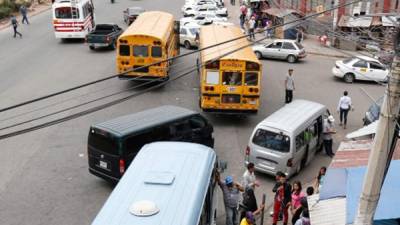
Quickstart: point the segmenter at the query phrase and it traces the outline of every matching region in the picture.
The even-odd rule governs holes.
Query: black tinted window
[[[158,46],[153,46],[152,49],[152,57],[156,57],[157,58],[162,57],[162,48]]]
[[[180,34],[186,35],[187,33],[186,29],[181,29],[180,32]]]
[[[283,47],[281,48],[291,50],[296,50],[296,49],[293,45],[292,43],[285,42],[284,44],[283,42]]]
[[[130,46],[126,45],[120,45],[119,48],[119,54],[122,56],[130,56]]]
[[[370,68],[373,69],[385,70],[382,66],[377,63],[373,62],[370,62]]]
[[[258,73],[254,72],[246,72],[245,75],[245,85],[252,86],[258,85]]]
[[[109,137],[94,133],[90,133],[89,136],[88,140],[88,144],[89,146],[94,148],[97,150],[114,155],[118,155],[118,146],[117,142],[113,139]]]
[[[363,60],[360,60],[353,64],[354,67],[367,68],[368,67],[367,62]]]
[[[133,55],[139,57],[147,57],[148,55],[148,46],[134,46],[133,49]]]
[[[203,118],[199,116],[195,116],[195,117],[190,118],[189,123],[192,129],[202,128],[206,126],[206,122]]]

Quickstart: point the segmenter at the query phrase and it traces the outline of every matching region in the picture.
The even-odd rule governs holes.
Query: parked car
[[[137,16],[146,11],[143,8],[139,7],[129,7],[123,11],[124,22],[129,25],[136,20]]]
[[[206,6],[209,7],[218,7],[217,3],[216,3],[212,1],[200,1],[196,2],[186,3],[181,9],[183,13],[188,7],[196,8],[195,7],[201,6],[206,7]]]
[[[98,47],[108,47],[111,49],[115,49],[116,45],[116,42],[119,36],[123,33],[123,29],[121,28],[116,24],[99,24],[95,26],[95,29],[90,32],[86,37],[86,41],[90,49],[93,50]]]
[[[195,7],[188,7],[183,13],[185,17],[190,16],[194,16],[200,14],[204,14],[202,15],[209,14],[217,15],[219,16],[226,17],[228,16],[228,12],[226,8],[220,8],[212,6],[199,6]]]
[[[206,15],[196,15],[198,16],[190,17],[186,17],[182,18],[181,17],[180,24],[184,24],[189,22],[191,23],[195,23],[201,25],[207,25],[212,24],[213,21],[211,19],[207,18],[206,19]]]
[[[199,25],[196,23],[187,22],[187,23],[182,25],[180,28],[180,44],[185,46],[185,48],[189,49],[193,47],[198,47],[199,43],[198,36],[195,34],[200,32],[200,25]]]
[[[253,50],[259,59],[264,58],[270,58],[287,60],[289,63],[293,63],[301,59],[306,57],[306,52],[304,48],[301,44],[294,40],[284,39],[278,39],[269,44],[262,44],[253,46]]]
[[[365,117],[363,118],[363,122],[364,126],[369,124],[379,119],[380,112],[383,101],[383,96],[373,102],[369,108],[365,113]]]
[[[370,80],[374,81],[383,82],[387,81],[387,79],[389,72],[388,68],[383,64],[376,59],[366,56],[358,56],[336,61],[335,65],[332,69],[333,75],[339,78],[342,78],[346,83],[351,83],[355,80]]]

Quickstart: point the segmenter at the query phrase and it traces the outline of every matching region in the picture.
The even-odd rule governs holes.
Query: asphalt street
[[[87,134],[90,125],[101,121],[165,104],[176,105],[199,111],[197,102],[199,82],[196,74],[192,73],[165,86],[112,107],[51,127],[0,141],[0,224],[9,225],[28,224],[32,225],[47,224],[67,225],[76,224],[90,224],[112,190],[112,186],[88,172],[86,149]],[[51,10],[31,18],[31,25],[21,25],[22,39],[13,39],[11,27],[0,31],[0,108],[111,75],[115,73],[115,51],[91,51],[83,42],[75,41],[65,42],[55,39],[51,23]],[[362,127],[362,118],[371,101],[364,91],[374,98],[380,97],[384,91],[384,86],[368,82],[357,82],[349,85],[332,77],[331,71],[335,58],[309,55],[304,61],[294,64],[279,61],[263,60],[262,95],[261,109],[257,115],[244,118],[214,116],[205,114],[215,126],[216,151],[220,159],[228,160],[228,168],[224,175],[229,174],[240,180],[244,169],[244,151],[250,134],[257,123],[284,105],[284,78],[288,69],[293,67],[296,89],[293,98],[313,100],[324,104],[334,113],[342,91],[347,90],[354,101],[355,111],[350,113],[347,131],[337,126],[338,131],[334,143],[334,150],[347,133]],[[137,83],[114,79],[59,97],[0,114],[0,134],[6,133],[10,130],[1,130],[2,127],[74,105],[105,95],[134,87]],[[125,28],[122,17],[122,10],[129,6],[140,6],[148,10],[161,10],[171,12],[179,19],[183,0],[157,0],[127,1],[117,0],[115,4],[105,1],[95,1],[95,10],[97,23],[110,22],[117,23]],[[321,152],[307,168],[294,178],[306,182],[311,181],[320,167],[328,165],[331,159]],[[263,192],[267,194],[267,204],[271,203],[273,178],[262,174],[257,174],[262,186],[256,192],[259,198]],[[175,61],[171,74],[172,78],[179,74],[187,67],[195,64],[196,54]],[[70,110],[50,118],[58,118],[133,93],[132,89],[124,93],[77,109]],[[35,125],[49,119],[29,123],[11,130]],[[40,111],[37,109],[62,101],[62,103]],[[224,213],[221,201],[219,215]],[[36,111],[30,114],[20,115],[31,111]]]

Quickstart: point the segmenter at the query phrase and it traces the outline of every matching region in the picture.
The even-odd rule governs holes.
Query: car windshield
[[[255,134],[252,140],[254,144],[273,150],[281,152],[289,152],[290,150],[290,138],[287,136],[283,134],[265,130],[261,129],[258,129]]]

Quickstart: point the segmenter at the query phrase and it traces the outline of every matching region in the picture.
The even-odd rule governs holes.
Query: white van
[[[296,174],[312,160],[317,150],[322,148],[322,137],[323,121],[324,115],[327,111],[325,106],[315,102],[304,100],[295,100],[291,103],[286,105],[265,119],[257,125],[252,134],[245,152],[245,160],[246,164],[251,162],[255,164],[255,170],[272,175],[279,171],[286,173],[289,177]]]

